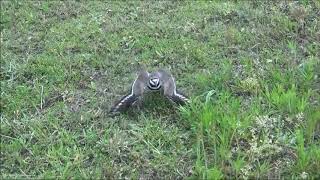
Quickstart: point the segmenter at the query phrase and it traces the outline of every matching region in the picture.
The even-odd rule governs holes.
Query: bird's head
[[[161,84],[160,77],[159,73],[153,73],[151,74],[150,75],[149,81],[148,83],[148,87],[152,90],[159,90],[161,88]]]

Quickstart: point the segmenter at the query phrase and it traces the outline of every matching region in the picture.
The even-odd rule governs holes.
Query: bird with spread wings
[[[143,96],[146,91],[157,92],[161,91],[164,96],[176,104],[180,105],[184,105],[189,101],[187,97],[181,93],[180,94],[177,90],[175,81],[172,75],[168,72],[162,69],[155,72],[150,73],[143,69],[138,74],[131,87],[131,92],[123,97],[116,103],[111,107],[110,114],[116,114],[122,112],[126,110],[136,102],[142,96]]]

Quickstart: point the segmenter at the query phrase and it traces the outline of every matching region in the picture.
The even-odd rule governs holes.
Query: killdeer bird
[[[144,70],[141,70],[134,81],[131,88],[131,92],[123,97],[111,108],[110,113],[114,114],[122,112],[126,110],[137,101],[141,97],[147,92],[160,92],[167,98],[171,101],[178,105],[182,105],[188,102],[188,98],[184,95],[178,92],[176,86],[175,81],[172,75],[164,70],[161,69],[155,72],[150,73]]]

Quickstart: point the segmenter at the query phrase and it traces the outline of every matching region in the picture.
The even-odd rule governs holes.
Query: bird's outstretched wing
[[[189,102],[189,99],[183,94],[179,92],[175,92],[173,95],[169,96],[167,96],[169,99],[177,104],[182,105],[187,104],[185,103]]]
[[[186,96],[179,92],[177,92],[177,90],[176,86],[175,81],[172,75],[166,71],[162,69],[157,72],[161,75],[160,76],[163,84],[164,95],[170,100],[177,104],[182,105],[186,104],[189,100]]]
[[[110,112],[111,115],[114,115],[127,110],[131,105],[137,101],[140,96],[144,93],[144,89],[148,80],[149,74],[147,71],[143,70],[141,70],[138,75],[136,79],[134,81],[132,85],[130,94],[128,94],[125,96],[120,99],[122,100],[120,100],[111,107]]]
[[[130,93],[130,94],[127,95],[121,98],[121,100],[120,100],[116,103],[115,104],[115,105],[111,107],[110,111],[110,115],[111,114],[115,115],[116,114],[124,111],[128,109],[138,98],[138,96],[136,96]]]

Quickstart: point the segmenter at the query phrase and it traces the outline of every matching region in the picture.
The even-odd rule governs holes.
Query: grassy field
[[[173,179],[192,178],[196,179],[249,178],[316,178],[320,175],[320,1],[278,2],[223,1],[205,2],[181,1],[168,2],[134,1],[123,2],[111,1],[107,3],[96,1],[80,2],[76,1],[3,1],[1,3],[1,69],[0,73],[1,87],[1,143],[0,166],[1,178],[95,178],[121,179],[125,178],[142,179]],[[112,119],[107,113],[112,104],[128,91],[139,65],[144,65],[151,71],[160,68],[168,68],[176,78],[179,88],[193,100],[188,106],[175,107],[160,98],[141,110],[133,109]]]

